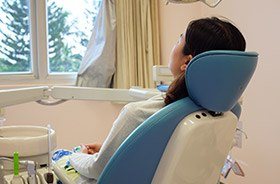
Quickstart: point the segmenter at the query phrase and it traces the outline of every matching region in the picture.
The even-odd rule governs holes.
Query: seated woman
[[[240,31],[231,23],[214,17],[211,18],[205,18],[192,21],[188,26],[184,34],[182,34],[172,50],[169,63],[169,67],[175,79],[164,96],[159,95],[145,101],[130,103],[123,108],[117,119],[116,119],[110,132],[103,144],[97,144],[85,145],[85,148],[81,151],[84,153],[75,153],[71,155],[70,160],[71,165],[83,176],[97,180],[102,171],[109,160],[121,144],[129,135],[129,134],[148,118],[163,107],[187,96],[187,91],[185,83],[185,71],[189,63],[193,57],[203,52],[213,50],[234,50],[245,51],[246,43],[244,38]]]

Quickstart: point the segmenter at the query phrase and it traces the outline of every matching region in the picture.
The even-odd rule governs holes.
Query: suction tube
[[[48,172],[44,174],[45,181],[49,184],[52,184],[54,181],[54,176],[51,170],[51,162],[52,164],[51,156],[52,158],[51,149],[51,125],[49,124],[47,125],[48,131],[48,152],[49,156],[48,163]]]

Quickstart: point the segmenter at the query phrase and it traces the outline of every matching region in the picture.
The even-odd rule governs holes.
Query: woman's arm
[[[164,106],[163,98],[156,100],[149,100],[141,102],[132,103],[128,104],[124,107],[115,121],[106,139],[100,148],[99,152],[95,153],[92,155],[80,153],[81,154],[75,153],[70,158],[70,163],[80,174],[85,176],[89,178],[93,178],[97,180],[99,176],[110,159],[115,152],[122,143],[130,134],[133,131],[143,122],[149,117]]]
[[[113,124],[113,126],[110,131],[106,139],[98,152],[92,155],[81,153],[74,153],[70,158],[70,162],[73,167],[77,171],[82,175],[88,178],[93,178],[97,180],[102,171],[109,160],[120,145],[126,138],[138,125],[142,123],[146,119],[141,118],[141,116],[135,114],[135,108],[132,108],[131,105],[126,105],[122,110],[118,117]]]

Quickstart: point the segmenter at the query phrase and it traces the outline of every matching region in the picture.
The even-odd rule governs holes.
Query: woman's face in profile
[[[184,56],[183,51],[185,44],[185,33],[184,33],[182,34],[181,34],[177,42],[174,46],[171,52],[168,66],[172,73],[174,77],[176,77],[180,74],[185,71],[186,67],[186,63],[191,59],[189,59],[190,55],[185,55]]]

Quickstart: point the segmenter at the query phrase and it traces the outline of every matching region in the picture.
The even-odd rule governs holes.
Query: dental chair
[[[186,71],[186,81],[189,97],[177,101],[165,107],[153,115],[140,125],[122,144],[115,153],[106,166],[98,180],[98,184],[211,184],[215,184],[219,182],[220,173],[227,155],[232,146],[233,139],[238,119],[240,115],[241,111],[238,101],[250,80],[256,67],[259,54],[252,52],[228,51],[209,51],[196,56],[192,59]]]

